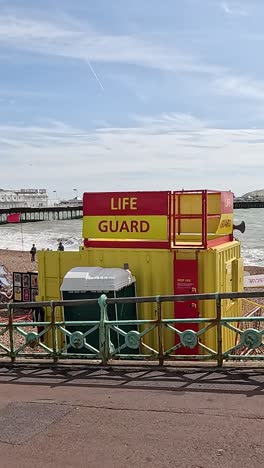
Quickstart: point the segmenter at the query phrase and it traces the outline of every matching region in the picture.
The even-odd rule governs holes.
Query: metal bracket
[[[132,330],[127,333],[125,337],[125,342],[126,346],[132,349],[138,349],[140,345],[140,334],[138,331]]]
[[[255,349],[262,345],[262,332],[260,332],[254,329],[250,328],[246,330],[241,334],[241,339],[240,341],[241,345],[245,346],[251,349]]]
[[[76,331],[72,333],[70,337],[70,342],[71,346],[75,348],[76,349],[81,349],[84,345],[84,338],[83,333],[79,331]]]
[[[180,334],[180,341],[182,345],[182,346],[187,347],[191,349],[195,348],[196,345],[197,347],[198,340],[197,333],[192,330],[186,330]]]

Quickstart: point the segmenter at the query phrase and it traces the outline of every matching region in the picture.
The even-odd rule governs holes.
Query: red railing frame
[[[213,239],[208,239],[207,231],[208,223],[208,219],[219,217],[219,213],[217,214],[212,214],[208,215],[208,195],[212,193],[221,194],[221,191],[209,190],[190,190],[186,191],[172,191],[172,201],[173,232],[169,231],[170,237],[171,248],[174,249],[180,248],[199,249],[206,249],[210,247],[216,246],[233,240],[233,234],[223,235]],[[202,237],[201,242],[194,242],[193,244],[190,242],[177,242],[176,240],[177,234],[181,234],[180,233],[178,228],[178,233],[176,231],[176,220],[179,220],[178,227],[180,227],[180,219],[202,219]],[[180,198],[182,194],[187,195],[192,195],[196,194],[201,195],[202,203],[202,213],[192,214],[180,213]],[[176,215],[176,199],[178,199],[178,212]]]

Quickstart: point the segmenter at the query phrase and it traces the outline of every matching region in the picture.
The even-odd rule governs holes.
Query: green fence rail
[[[102,364],[119,360],[145,360],[158,361],[161,366],[167,361],[173,360],[200,361],[214,361],[221,367],[224,361],[237,360],[263,360],[264,316],[222,317],[222,301],[228,299],[234,301],[245,298],[250,299],[264,297],[264,292],[205,294],[119,298],[108,298],[103,294],[98,300],[94,299],[71,301],[58,301],[31,303],[10,303],[7,307],[6,319],[2,317],[1,310],[6,309],[6,305],[0,303],[0,358],[8,359],[14,362],[20,358],[51,359],[55,362],[66,359],[79,359],[92,360]],[[191,301],[210,301],[215,302],[215,316],[211,318],[195,318],[183,319],[163,317],[163,303]],[[145,303],[155,303],[155,320],[108,320],[107,305],[114,304],[126,304],[128,303],[140,304]],[[56,308],[69,306],[87,306],[87,316],[89,316],[89,307],[93,307],[98,304],[98,320],[88,321],[56,321]],[[44,308],[49,311],[50,320],[40,322],[17,319],[17,310],[27,310],[37,308],[35,306]],[[201,340],[211,328],[215,328],[217,337],[215,349],[208,348]],[[223,351],[223,329],[229,329],[236,337],[234,344],[230,349]],[[175,345],[167,349],[164,337],[165,329],[175,334]],[[157,334],[157,349],[148,345],[145,340],[146,336],[155,330]],[[198,324],[199,331],[195,332],[190,328],[193,323]],[[59,336],[64,336],[64,346],[59,346]],[[250,325],[244,331],[241,327],[242,322]],[[189,354],[176,354],[184,349],[188,349]],[[191,350],[198,347],[199,354],[191,354]],[[127,325],[133,325],[135,329],[125,331]],[[116,345],[112,339],[114,333],[116,337]],[[97,346],[93,345],[95,333]],[[183,323],[185,329],[180,332]],[[74,331],[70,331],[71,327],[75,327]]]

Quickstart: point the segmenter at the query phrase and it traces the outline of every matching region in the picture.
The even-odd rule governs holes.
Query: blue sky
[[[73,196],[73,188],[78,188],[79,194],[84,191],[170,189],[189,189],[204,188],[233,190],[237,195],[263,186],[264,152],[264,63],[262,59],[264,42],[264,2],[260,0],[163,0],[96,0],[0,0],[0,155],[2,188],[47,188],[51,192],[56,189],[59,197]]]

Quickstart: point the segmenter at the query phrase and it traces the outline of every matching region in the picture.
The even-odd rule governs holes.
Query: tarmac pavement
[[[39,365],[28,365],[4,366],[0,368],[0,468],[62,467],[117,468],[143,467],[216,468],[222,467],[233,468],[263,467],[264,453],[263,437],[264,429],[264,371],[260,368],[225,368],[221,370],[203,367],[190,369],[170,367],[161,369],[156,367],[110,367],[101,369],[94,366],[73,365],[46,368]]]

